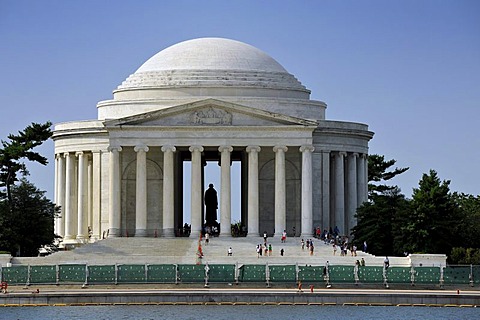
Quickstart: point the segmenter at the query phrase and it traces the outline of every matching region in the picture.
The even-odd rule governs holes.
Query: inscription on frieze
[[[191,115],[191,124],[202,125],[202,124],[209,125],[232,125],[232,114],[224,110],[210,107],[203,109],[194,111]]]

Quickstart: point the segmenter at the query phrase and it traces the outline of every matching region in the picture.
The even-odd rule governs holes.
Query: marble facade
[[[310,91],[271,57],[252,46],[228,39],[203,38],[183,42],[161,51],[146,62],[115,90],[113,99],[97,103],[98,119],[57,124],[54,131],[55,151],[55,200],[61,207],[61,216],[56,220],[55,231],[68,243],[93,241],[107,237],[174,237],[185,222],[191,223],[192,237],[200,233],[203,223],[204,161],[218,161],[220,166],[219,217],[221,228],[220,236],[229,237],[232,203],[231,190],[241,188],[242,199],[240,205],[241,221],[250,236],[258,236],[264,232],[277,235],[285,231],[306,237],[311,236],[315,227],[328,228],[337,226],[342,234],[347,234],[355,224],[354,214],[357,207],[367,199],[367,165],[368,143],[373,136],[366,124],[325,120],[326,103],[310,99]],[[183,194],[183,161],[191,162],[191,194]],[[231,185],[231,161],[240,161],[242,182],[240,186]],[[190,197],[191,208],[182,208],[182,197]],[[190,210],[191,221],[184,221],[184,210]]]

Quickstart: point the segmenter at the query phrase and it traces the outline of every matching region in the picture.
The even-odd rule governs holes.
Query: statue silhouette
[[[206,210],[206,224],[211,226],[212,225],[216,223],[217,217],[218,202],[217,197],[217,193],[215,189],[214,188],[213,184],[209,184],[209,188],[206,191],[204,197],[205,204]]]

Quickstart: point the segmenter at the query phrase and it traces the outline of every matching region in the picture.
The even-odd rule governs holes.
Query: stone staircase
[[[182,238],[111,238],[90,244],[83,245],[73,250],[57,252],[45,257],[28,257],[13,258],[11,262],[15,265],[45,265],[68,264],[108,265],[117,264],[193,264],[197,262],[198,239]],[[382,266],[385,257],[378,257],[359,251],[356,257],[350,256],[340,256],[339,251],[334,257],[332,246],[324,244],[321,240],[314,240],[315,248],[314,256],[306,250],[301,250],[301,238],[288,238],[286,243],[281,243],[280,238],[269,238],[267,242],[273,245],[272,255],[257,257],[256,248],[257,244],[263,243],[263,238],[259,237],[236,238],[226,237],[215,237],[210,239],[210,243],[201,242],[204,256],[201,263],[220,264],[266,264],[289,265],[293,264],[306,265],[325,265],[327,259],[331,265],[354,265],[356,260],[364,258],[366,265],[375,266]],[[406,257],[389,257],[391,266],[410,266],[410,259]],[[232,247],[233,255],[227,256],[228,247]],[[285,256],[280,256],[280,251],[283,247]]]

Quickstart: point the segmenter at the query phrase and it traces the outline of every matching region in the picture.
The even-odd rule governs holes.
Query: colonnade
[[[85,241],[89,236],[89,227],[92,228],[94,238],[102,238],[101,222],[102,217],[100,203],[102,195],[101,188],[101,159],[103,151],[92,152],[69,152],[56,155],[55,199],[61,208],[61,218],[56,220],[55,229],[56,233],[64,237],[64,241]],[[353,216],[358,205],[366,199],[367,186],[366,156],[355,153],[337,152],[327,152],[333,157],[334,165],[334,212],[333,216],[335,224],[343,231],[351,229],[355,223]],[[301,237],[310,237],[314,229],[312,199],[315,188],[322,189],[323,197],[329,197],[330,181],[324,181],[330,169],[330,161],[323,161],[322,168],[325,172],[323,181],[313,181],[312,155],[314,148],[310,145],[301,145],[298,150],[302,154],[301,167]],[[121,236],[121,146],[110,146],[108,152],[108,237]],[[174,236],[174,211],[175,206],[174,185],[174,155],[177,147],[170,145],[165,145],[160,148],[163,153],[163,191],[162,224],[161,236],[168,237]],[[244,149],[248,155],[248,180],[247,195],[248,235],[257,237],[260,233],[259,226],[259,153],[268,147],[248,146]],[[147,236],[147,155],[150,147],[143,145],[138,145],[133,148],[136,153],[136,187],[135,218],[136,226],[135,237]],[[191,153],[191,237],[198,236],[202,228],[202,208],[203,198],[201,157],[204,147],[200,145],[193,145],[188,149]],[[275,214],[274,221],[276,234],[281,234],[286,227],[286,188],[285,155],[289,147],[278,145],[271,148],[275,155]],[[222,145],[217,148],[221,159],[220,220],[221,226],[231,226],[231,154],[234,146]],[[219,236],[230,236],[230,228],[223,227]],[[332,224],[331,218],[326,218],[324,213],[323,222],[325,227]],[[326,184],[329,190],[324,190]]]

